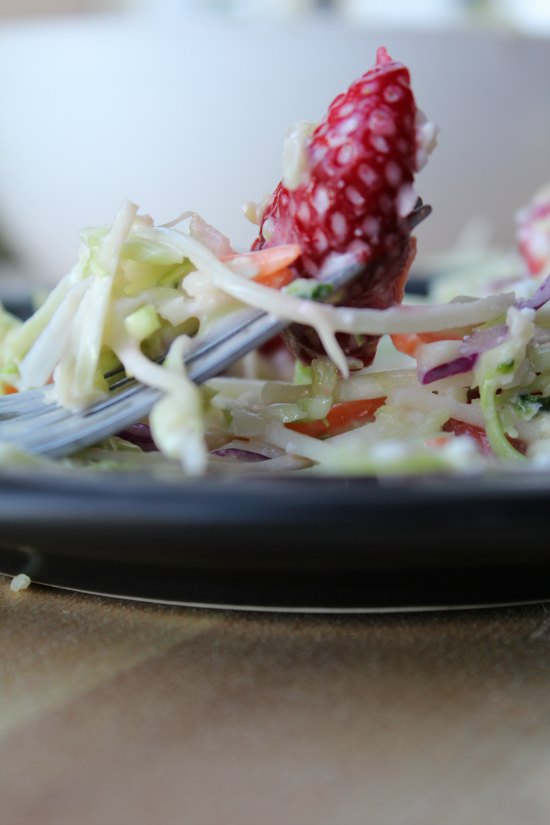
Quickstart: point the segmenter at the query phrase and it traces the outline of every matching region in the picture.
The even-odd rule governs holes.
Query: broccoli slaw
[[[195,213],[185,213],[175,221],[158,227],[133,204],[125,202],[111,226],[84,230],[78,262],[25,323],[3,313],[0,380],[5,393],[46,385],[60,406],[82,410],[108,393],[108,371],[120,366],[137,380],[164,393],[146,422],[74,458],[75,463],[114,467],[178,466],[184,474],[289,472],[341,475],[433,472],[473,472],[522,466],[548,467],[550,453],[550,285],[544,278],[550,259],[541,262],[548,223],[539,195],[530,222],[522,212],[522,241],[512,277],[491,279],[487,262],[476,289],[441,303],[425,301],[377,310],[331,306],[310,301],[316,281],[281,281],[280,276],[300,251],[292,246],[238,254],[226,238]],[[197,387],[187,378],[183,362],[189,341],[244,305],[257,307],[289,321],[314,327],[327,353],[307,366],[276,349],[247,356],[235,370]],[[335,334],[382,335],[377,357],[369,368],[344,355]],[[453,280],[447,276],[432,291],[452,290]],[[475,264],[470,264],[467,283],[474,282]],[[529,265],[537,249],[536,271]]]

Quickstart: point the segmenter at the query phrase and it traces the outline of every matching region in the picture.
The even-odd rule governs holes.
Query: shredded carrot
[[[464,332],[457,330],[446,330],[437,332],[413,333],[394,334],[390,336],[393,344],[398,351],[410,356],[415,357],[417,350],[421,345],[438,341],[447,340],[461,340],[464,336]]]
[[[288,267],[274,272],[266,273],[262,273],[254,277],[252,280],[265,286],[268,286],[275,289],[280,289],[286,286],[294,280],[294,276],[292,272]]]
[[[291,422],[285,426],[297,432],[314,437],[318,437],[326,435],[335,435],[347,431],[353,424],[364,424],[372,420],[377,409],[385,403],[385,397],[371,399],[364,399],[335,403],[327,415],[326,419],[307,422]]]
[[[426,440],[426,445],[430,447],[438,448],[444,446],[449,440],[449,436],[445,436],[441,435],[442,436],[437,436]]]
[[[295,277],[289,267],[301,254],[301,247],[297,244],[283,244],[249,252],[226,255],[221,258],[223,262],[232,264],[234,269],[238,272],[242,269],[244,274],[256,282],[275,289],[280,289],[289,284]]]
[[[254,268],[255,272],[254,277],[265,276],[275,273],[289,266],[302,254],[301,247],[297,244],[284,244],[276,246],[268,247],[258,250],[242,253],[235,253],[221,257],[221,260],[226,263],[232,263],[236,265],[250,266]]]
[[[4,389],[4,393],[5,395],[14,394],[18,392],[18,389],[11,385],[5,385]]]

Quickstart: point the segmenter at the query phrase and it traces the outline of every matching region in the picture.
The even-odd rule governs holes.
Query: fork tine
[[[159,391],[136,384],[129,390],[125,390],[117,399],[112,399],[113,403],[98,410],[94,407],[79,413],[68,413],[65,418],[58,421],[44,433],[41,429],[28,437],[24,437],[22,446],[33,453],[59,457],[65,456],[90,446],[124,429],[131,424],[146,416],[161,395]]]
[[[431,206],[423,203],[420,197],[418,199],[415,208],[406,219],[410,231],[411,231],[431,214],[432,210]]]
[[[1,397],[0,400],[0,423],[16,415],[25,414],[48,404],[44,397],[44,390],[39,389],[37,390],[28,390],[10,395]]]
[[[61,457],[89,446],[124,429],[147,415],[161,395],[159,391],[140,385],[132,379],[122,388],[86,411],[74,413],[56,408],[55,417],[49,418],[50,412],[42,413],[33,431],[29,432],[28,420],[16,419],[8,422],[7,433],[0,425],[0,438],[6,435],[17,440],[18,444],[33,453]],[[221,344],[216,348],[213,335],[204,347],[200,347],[188,358],[188,375],[199,384],[221,371],[243,354],[259,345],[284,328],[287,323],[255,311],[248,323],[242,323],[237,333],[229,336],[225,328],[221,334]],[[42,426],[42,419],[47,426]]]

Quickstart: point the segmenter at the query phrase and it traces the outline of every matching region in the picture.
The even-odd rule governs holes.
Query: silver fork
[[[121,372],[108,375],[111,380],[108,394],[105,399],[80,412],[72,412],[59,406],[49,398],[51,388],[24,391],[0,399],[0,443],[10,443],[30,453],[59,457],[67,456],[122,431],[147,416],[162,394],[159,390],[144,386],[127,377]],[[232,314],[208,333],[198,339],[185,358],[187,374],[196,383],[201,383],[221,372],[242,356],[260,346],[288,326],[289,322],[278,319],[260,310],[246,309]],[[339,291],[365,271],[365,266],[349,258],[347,262],[338,261],[336,271],[326,271],[322,280],[332,287],[330,301],[337,300]],[[431,213],[431,208],[419,201],[407,219],[411,230]]]

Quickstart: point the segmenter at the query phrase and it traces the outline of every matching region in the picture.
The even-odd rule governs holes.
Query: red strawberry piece
[[[519,250],[527,266],[529,274],[539,276],[545,273],[550,268],[550,187],[546,187],[536,194],[529,205],[519,211],[517,217],[518,231],[517,235]]]
[[[442,426],[442,431],[452,433],[457,436],[467,435],[472,438],[483,455],[490,456],[493,454],[486,432],[483,428],[452,418],[451,418]],[[520,454],[525,455],[527,446],[521,439],[513,438],[507,435],[507,440]]]
[[[315,130],[306,145],[307,170],[304,181],[292,190],[281,181],[269,200],[263,213],[259,236],[253,245],[255,249],[283,243],[299,243],[304,253],[295,266],[296,276],[317,278],[328,257],[335,253],[353,253],[367,265],[365,275],[349,287],[342,302],[347,306],[385,308],[401,300],[407,271],[414,257],[415,247],[406,219],[416,200],[412,184],[417,165],[417,111],[407,67],[391,59],[384,48],[379,48],[374,66],[332,102],[325,117]],[[296,355],[307,362],[324,350],[314,330],[293,324],[286,335],[287,343]],[[340,335],[339,339],[346,353],[369,364],[374,357],[378,338],[368,338],[358,341],[352,336]]]

